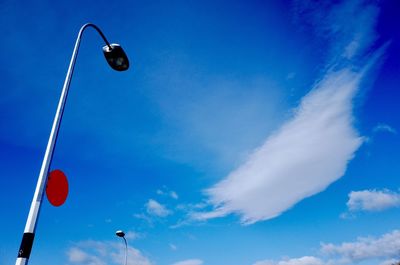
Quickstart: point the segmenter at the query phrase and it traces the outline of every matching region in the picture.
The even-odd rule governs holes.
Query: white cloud
[[[378,238],[370,237],[362,237],[358,238],[356,242],[346,242],[339,245],[329,244],[321,244],[321,251],[325,254],[332,256],[336,256],[344,262],[358,262],[366,260],[375,259],[385,259],[399,257],[400,241],[400,231],[395,230],[391,232],[386,234],[385,234]]]
[[[189,217],[190,220],[201,221],[205,221],[209,219],[215,218],[222,217],[226,216],[229,212],[222,208],[218,208],[213,211],[207,212],[199,212],[193,211],[188,213]]]
[[[97,262],[89,255],[87,253],[76,247],[73,247],[69,249],[67,253],[69,261],[73,263],[80,263],[85,262],[97,264],[100,264],[100,262],[98,259],[99,262]]]
[[[240,215],[242,224],[248,224],[277,217],[303,199],[323,191],[332,183],[344,175],[348,162],[354,158],[355,153],[364,140],[353,127],[354,118],[352,114],[353,104],[353,99],[357,92],[366,72],[375,61],[374,55],[361,69],[353,65],[351,59],[360,57],[370,44],[374,38],[364,34],[372,34],[371,30],[375,21],[375,9],[364,6],[358,1],[350,1],[334,7],[329,16],[330,23],[328,30],[332,31],[332,36],[341,36],[338,45],[333,44],[333,50],[339,46],[342,50],[335,53],[334,65],[328,69],[322,79],[315,84],[312,89],[301,101],[292,118],[285,123],[281,128],[267,138],[263,145],[254,151],[243,164],[233,171],[224,179],[206,191],[211,204],[215,207],[215,211],[195,214],[195,218],[201,220],[223,216],[229,213],[235,213]],[[351,20],[354,25],[354,29],[348,19],[344,19],[343,14],[352,14]],[[362,27],[357,21],[357,17],[363,21]],[[357,46],[350,44],[357,41]],[[343,49],[351,49],[344,53]]]
[[[134,218],[142,220],[146,222],[150,225],[154,224],[153,223],[153,221],[151,217],[143,213],[138,213],[140,214],[133,214],[133,216]]]
[[[381,123],[377,125],[373,128],[373,131],[374,133],[379,132],[388,132],[393,134],[397,134],[397,130],[387,124]]]
[[[128,240],[134,240],[142,237],[142,235],[134,231],[128,231],[127,233],[126,231],[125,238]]]
[[[280,261],[276,261],[268,260],[259,261],[253,264],[254,265],[323,265],[324,263],[321,259],[311,256],[305,256],[300,258],[286,259]]]
[[[180,262],[173,263],[173,265],[202,265],[203,263],[203,261],[199,259],[187,259],[189,260],[178,261]]]
[[[376,5],[370,4],[364,0],[354,0],[342,1],[338,3],[331,1],[294,0],[295,21],[306,23],[299,23],[300,26],[305,25],[311,26],[315,33],[321,38],[325,40],[325,44],[327,51],[333,60],[337,59],[337,54],[343,59],[351,60],[356,58],[368,51],[371,43],[375,40],[377,36],[374,31],[374,24],[379,10]]]
[[[198,203],[194,203],[196,204],[188,203],[182,203],[177,205],[176,208],[178,210],[180,210],[190,212],[194,210],[197,210],[207,208],[205,207],[210,206],[205,202],[202,202]]]
[[[159,203],[155,200],[151,199],[149,199],[149,201],[145,204],[147,213],[151,215],[157,216],[160,217],[165,217],[171,214],[172,212],[169,210],[163,205]]]
[[[67,251],[68,260],[71,264],[78,265],[112,265],[123,264],[125,256],[125,246],[121,243],[112,242],[106,241],[97,241],[89,240],[87,241],[81,241],[77,243]],[[149,259],[144,256],[140,251],[132,247],[128,246],[128,264],[143,265],[150,265],[152,264]]]
[[[382,265],[393,265],[398,264],[399,260],[397,259],[390,259],[386,260],[379,264]]]
[[[156,192],[158,195],[164,196],[168,196],[176,200],[180,197],[178,195],[175,191],[171,190],[170,190],[165,186],[164,185],[162,189],[157,189]]]
[[[348,209],[353,212],[356,211],[381,211],[386,209],[400,206],[400,193],[396,193],[386,189],[382,190],[373,190],[353,191],[349,193],[349,199],[347,203]]]
[[[267,259],[255,262],[253,265],[317,265],[360,264],[370,264],[391,265],[399,261],[400,255],[399,251],[400,247],[400,230],[394,230],[385,234],[384,234],[379,237],[360,237],[356,240],[352,242],[345,242],[338,245],[330,243],[327,244],[321,243],[320,253],[323,257],[309,256],[305,256],[298,258],[286,258],[276,261]]]
[[[261,260],[263,261],[258,261],[253,264],[254,265],[274,265],[277,263],[271,260]]]
[[[321,191],[344,174],[348,161],[353,158],[355,152],[362,143],[362,139],[352,127],[352,99],[363,76],[348,69],[333,72],[329,72],[324,79],[317,83],[311,92],[303,98],[294,118],[283,125],[281,129],[267,139],[265,143],[251,155],[245,163],[223,180],[207,191],[213,204],[219,207],[219,211],[240,213],[242,222],[247,224],[276,217],[299,201]]]
[[[176,199],[180,198],[179,197],[178,194],[174,191],[170,191],[170,194],[171,198]]]

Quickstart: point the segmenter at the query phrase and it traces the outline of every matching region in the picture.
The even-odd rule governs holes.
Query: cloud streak
[[[189,260],[185,260],[177,262],[171,265],[202,265],[203,263],[203,261],[199,259],[187,259]]]
[[[397,258],[399,257],[400,241],[400,231],[395,230],[391,232],[386,234],[385,234],[378,238],[370,237],[359,237],[356,241],[352,242],[346,242],[339,245],[329,244],[322,244],[321,251],[325,254],[332,256],[337,256],[341,261],[349,263],[358,262],[371,259],[380,259]]]
[[[89,240],[85,241],[81,241],[74,244],[66,253],[70,264],[79,265],[83,264],[88,265],[110,265],[123,264],[125,255],[125,247],[122,243],[118,243],[106,241],[100,241]],[[128,246],[128,264],[145,265],[152,265],[151,261],[141,253],[138,249]]]
[[[321,259],[311,256],[306,256],[299,258],[287,259],[279,261],[276,262],[276,261],[269,260],[259,261],[253,264],[254,265],[323,265],[324,263]]]
[[[391,191],[386,189],[382,190],[373,190],[353,191],[349,193],[349,199],[347,203],[348,210],[351,212],[360,211],[367,211],[372,212],[385,210],[390,208],[399,207],[400,205],[400,194]]]
[[[147,213],[151,215],[161,217],[165,217],[171,214],[172,212],[166,208],[166,207],[155,200],[153,199],[149,199],[149,200],[145,205]]]
[[[268,138],[264,144],[250,156],[246,163],[233,172],[225,179],[207,191],[211,198],[212,203],[229,212],[235,212],[242,215],[242,222],[247,224],[276,217],[299,201],[321,191],[344,174],[348,162],[354,157],[354,153],[362,143],[362,139],[352,127],[352,99],[359,85],[362,75],[346,70],[329,73],[325,79],[321,80],[309,94],[303,98],[301,104],[292,120],[288,122],[276,133]]]
[[[377,264],[386,265],[393,264],[399,259],[400,239],[400,230],[395,230],[377,237],[360,237],[351,242],[344,242],[340,244],[334,244],[330,243],[326,244],[322,243],[319,251],[322,257],[310,256],[305,256],[298,258],[286,258],[277,261],[271,260],[263,260],[255,262],[253,265],[323,265],[346,264],[356,264],[364,262],[372,261],[372,264]]]
[[[387,124],[381,123],[377,125],[373,128],[373,132],[375,133],[382,132],[387,132],[393,134],[397,134],[397,130]]]
[[[329,66],[322,78],[316,82],[309,93],[303,97],[292,118],[273,134],[269,136],[263,144],[253,152],[243,164],[233,171],[223,180],[206,190],[210,203],[214,206],[214,210],[210,212],[192,214],[198,221],[222,216],[232,213],[240,214],[242,224],[248,224],[277,217],[300,201],[322,191],[345,174],[347,164],[354,158],[355,153],[364,140],[353,127],[354,118],[352,113],[353,107],[353,100],[360,87],[366,72],[374,62],[374,58],[366,61],[360,69],[352,59],[359,58],[371,43],[373,37],[364,35],[370,35],[375,21],[375,8],[364,8],[360,1],[349,1],[332,9],[329,16],[331,24],[336,19],[335,27],[329,26],[333,36],[340,36],[341,30],[346,39],[340,39],[337,46],[332,44],[333,50],[340,46],[347,51],[335,52],[338,59],[334,65]],[[361,28],[359,23],[355,23],[353,30],[339,15],[348,13],[354,14],[365,22]]]

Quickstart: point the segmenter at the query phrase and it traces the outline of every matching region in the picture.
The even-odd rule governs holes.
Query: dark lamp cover
[[[123,231],[119,230],[117,232],[116,230],[116,235],[120,237],[124,237],[125,235],[125,233]]]
[[[111,48],[107,45],[103,47],[103,51],[106,59],[108,63],[114,70],[119,71],[124,71],[128,69],[129,67],[129,61],[127,55],[119,44],[110,44]]]

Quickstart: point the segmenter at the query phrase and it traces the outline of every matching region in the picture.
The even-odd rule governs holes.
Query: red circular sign
[[[55,171],[50,172],[47,183],[46,190],[46,194],[49,201],[52,205],[57,207],[60,206],[66,201],[68,193],[68,182],[66,177],[64,173],[60,170],[53,170]]]

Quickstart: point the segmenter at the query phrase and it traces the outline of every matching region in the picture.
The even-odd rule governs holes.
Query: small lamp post
[[[119,237],[123,238],[125,245],[125,265],[127,265],[127,260],[128,248],[127,241],[125,237],[125,233],[121,230],[117,230],[119,231],[116,231],[116,235]]]

